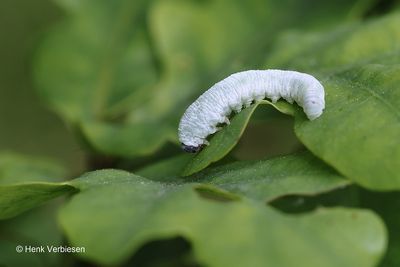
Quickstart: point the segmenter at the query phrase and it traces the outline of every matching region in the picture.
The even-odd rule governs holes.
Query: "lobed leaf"
[[[85,246],[88,251],[82,257],[102,264],[113,265],[123,262],[142,245],[150,240],[172,238],[180,235],[192,243],[196,259],[209,266],[243,266],[248,264],[258,266],[374,266],[385,249],[385,232],[381,221],[371,212],[347,208],[320,209],[314,212],[299,216],[291,216],[280,213],[268,207],[247,200],[228,202],[222,202],[201,198],[191,185],[169,185],[151,181],[128,173],[105,171],[87,175],[84,179],[85,185],[60,212],[60,221],[72,245]],[[102,176],[106,184],[97,181]],[[85,187],[94,181],[95,187]],[[345,239],[347,246],[342,246]]]

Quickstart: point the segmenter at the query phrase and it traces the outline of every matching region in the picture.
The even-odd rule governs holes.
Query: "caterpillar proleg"
[[[311,75],[294,71],[280,70],[251,70],[235,73],[217,83],[205,92],[194,102],[187,109],[181,119],[178,130],[179,135],[179,139],[182,144],[182,148],[187,152],[195,153],[208,143],[206,139],[209,135],[214,133],[219,129],[217,125],[223,123],[229,124],[228,117],[232,111],[239,112],[245,107],[250,106],[253,102],[268,98],[274,103],[281,98],[292,104],[295,101],[298,105],[302,107],[308,119],[313,120],[319,117],[322,113],[325,106],[324,95],[324,89],[320,82]]]

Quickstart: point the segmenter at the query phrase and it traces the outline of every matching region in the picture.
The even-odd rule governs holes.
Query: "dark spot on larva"
[[[195,153],[199,152],[202,148],[204,146],[199,145],[201,146],[192,146],[186,145],[182,143],[182,149],[186,152],[191,153]]]

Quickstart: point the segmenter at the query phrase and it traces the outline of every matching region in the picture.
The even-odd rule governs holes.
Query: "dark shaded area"
[[[394,7],[398,4],[399,4],[397,0],[380,0],[378,1],[377,1],[365,12],[364,17],[366,18],[383,15],[392,11]]]
[[[320,207],[335,207],[339,206],[346,207],[357,207],[359,203],[359,188],[356,186],[349,186],[344,188],[333,191],[315,196],[306,196],[292,195],[279,198],[268,203],[273,207],[283,212],[291,214],[297,214],[301,213],[310,212]]]
[[[174,238],[166,240],[159,240],[150,242],[146,244],[138,250],[136,254],[123,266],[148,267],[202,267],[197,263],[196,263],[191,252],[191,247],[190,243],[183,238],[179,237]]]
[[[377,213],[383,220],[388,230],[388,248],[386,254],[382,260],[379,266],[382,267],[389,267],[400,266],[400,192],[388,192],[384,193],[367,191],[368,190],[361,190],[360,197],[361,207],[363,208],[370,209]]]

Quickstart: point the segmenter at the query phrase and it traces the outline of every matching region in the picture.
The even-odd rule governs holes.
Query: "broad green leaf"
[[[251,198],[263,202],[289,194],[313,195],[348,185],[349,181],[345,180],[325,165],[309,154],[303,154],[269,160],[242,162],[221,166],[185,179],[179,177],[175,167],[184,167],[183,163],[187,162],[187,158],[178,158],[171,161],[146,168],[138,172],[144,175],[148,175],[149,179],[163,181],[165,185],[173,184],[178,185],[191,184],[197,187],[201,183],[199,190],[205,190],[217,196],[223,196],[234,195]],[[26,181],[21,184],[12,184],[0,187],[0,218],[3,219],[12,217],[56,197],[75,192],[80,189],[87,189],[99,186],[130,181],[131,177],[128,172],[114,170],[112,171],[100,171],[88,174],[78,179],[60,183],[30,182]],[[135,176],[137,180],[141,178],[143,183],[148,183],[148,179]],[[178,166],[170,166],[174,161]],[[86,176],[92,177],[88,180]]]
[[[193,183],[201,183],[211,194],[214,190],[216,195],[220,193],[215,189],[223,190],[241,197],[245,197],[263,202],[269,202],[286,195],[292,195],[311,196],[347,186],[350,184],[350,180],[345,179],[330,167],[319,160],[307,152],[302,152],[294,155],[279,157],[271,159],[252,161],[244,161],[232,163],[208,169],[188,177],[180,177],[182,170],[190,159],[187,155],[182,155],[150,165],[134,173],[153,180],[176,184]]]
[[[201,172],[189,178],[191,180],[212,185],[233,193],[257,200],[266,201],[270,201],[276,198],[286,195],[314,195],[349,185],[350,181],[346,180],[335,171],[309,153],[307,152],[294,155],[274,158],[274,159],[254,161],[245,161],[229,164]]]
[[[363,24],[359,24],[340,28],[331,32],[307,35],[300,39],[294,45],[292,37],[277,44],[276,48],[265,65],[309,71],[317,76],[322,82],[326,91],[326,107],[322,116],[317,120],[309,122],[302,113],[296,113],[295,124],[295,132],[298,137],[308,149],[335,168],[341,173],[363,186],[373,189],[382,190],[400,189],[400,145],[399,141],[400,131],[400,93],[398,89],[400,70],[400,30],[398,26],[400,22],[400,13],[396,12],[381,18],[375,19]]]
[[[263,100],[243,110],[239,113],[234,115],[230,125],[225,126],[210,139],[210,145],[207,146],[194,156],[192,160],[186,166],[182,174],[185,176],[195,173],[205,168],[210,164],[219,160],[228,154],[238,142],[244,131],[255,109],[261,104],[271,105],[280,111],[286,114],[294,114],[294,108],[284,102],[278,102],[275,104],[267,100]]]
[[[305,119],[302,115],[296,116],[295,125],[295,131],[300,140],[315,154],[323,159],[349,178],[362,185],[372,189],[388,190],[400,188],[400,145],[399,141],[400,131],[400,91],[398,87],[400,80],[400,65],[366,65],[366,66],[346,71],[323,81],[326,91],[326,108],[321,118],[311,122]]]
[[[174,186],[151,181],[125,172],[101,171],[84,176],[74,185],[82,188],[60,212],[60,222],[72,245],[86,247],[87,253],[80,255],[86,259],[94,261],[100,264],[115,265],[127,260],[140,246],[151,240],[182,236],[192,243],[195,256],[199,262],[208,266],[319,266],[375,266],[385,248],[385,231],[381,222],[373,213],[361,210],[340,208],[330,209],[320,209],[314,212],[299,216],[291,216],[283,214],[261,204],[246,200],[229,202],[222,202],[205,199],[199,196],[191,185]],[[346,247],[342,244],[346,239]]]

